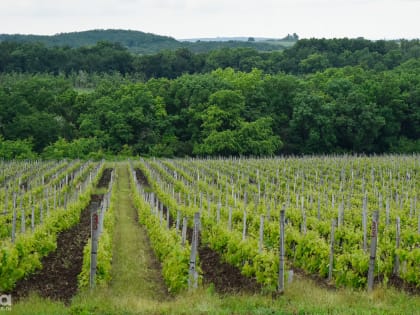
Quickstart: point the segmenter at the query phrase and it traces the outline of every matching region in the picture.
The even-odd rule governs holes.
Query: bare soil
[[[260,293],[262,290],[261,284],[257,283],[255,279],[244,276],[237,267],[222,261],[220,254],[206,246],[201,246],[199,249],[200,262],[204,278],[204,283],[208,285],[213,284],[216,292],[223,294],[240,293]]]
[[[148,181],[146,176],[144,174],[140,169],[137,169],[135,170],[137,179],[139,183],[143,186],[150,188],[150,185]]]
[[[402,290],[410,294],[420,296],[420,287],[417,287],[413,284],[408,283],[404,281],[404,280],[397,276],[391,276],[389,280],[389,284],[394,287],[400,290]]]
[[[106,168],[108,169],[104,169],[102,176],[97,186],[99,188],[107,188],[109,184],[111,178],[111,174],[113,169],[111,168]]]

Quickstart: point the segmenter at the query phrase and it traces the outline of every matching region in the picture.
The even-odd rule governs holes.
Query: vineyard
[[[188,285],[188,253],[177,252],[175,244],[185,243],[185,223],[192,229],[194,216],[198,213],[201,242],[220,254],[224,261],[240,269],[242,274],[255,279],[268,291],[283,290],[285,272],[279,274],[279,270],[296,268],[310,275],[316,275],[331,286],[367,287],[372,234],[377,242],[372,281],[376,283],[391,284],[418,292],[420,285],[420,211],[416,208],[420,184],[418,178],[420,163],[418,156],[406,157],[389,156],[389,157],[358,158],[344,157],[330,158],[314,157],[298,159],[292,158],[271,159],[167,160],[141,160],[131,164],[137,177],[141,177],[137,185],[141,201],[138,201],[146,216],[154,215],[155,225],[165,226],[173,232],[173,239],[181,238],[171,246],[177,259],[184,257],[184,273],[176,271],[177,278],[170,277],[169,288],[175,288]],[[280,233],[284,233],[284,253],[280,252]],[[284,225],[281,224],[280,215],[283,208],[285,217]],[[173,266],[166,252],[164,263]],[[380,218],[372,222],[376,210]]]
[[[93,188],[101,175],[104,163],[75,161],[64,161],[56,162],[2,162],[2,169],[0,199],[4,206],[0,218],[0,242],[1,246],[0,257],[0,288],[2,292],[10,290],[14,287],[17,281],[29,275],[41,267],[41,259],[57,248],[57,236],[60,232],[68,229],[79,221],[81,211],[87,207],[90,201]]]
[[[159,266],[140,267],[139,256],[133,256],[132,263],[139,265],[128,277],[156,272],[162,277],[167,293],[172,297],[209,287],[223,295],[248,294],[274,297],[280,302],[290,294],[296,280],[315,281],[316,285],[333,290],[350,289],[364,292],[390,288],[409,293],[417,304],[420,289],[420,206],[418,201],[420,189],[420,159],[418,155],[406,156],[357,157],[345,156],[288,158],[150,159],[139,158],[117,163],[73,160],[49,161],[0,162],[0,201],[3,209],[0,214],[0,292],[9,292],[23,302],[32,289],[45,297],[70,303],[77,292],[94,295],[103,290],[112,290],[124,272],[115,272],[118,264],[135,254],[119,253],[120,249],[138,242],[131,231],[124,240],[122,222],[130,221],[134,230],[141,226],[147,236],[147,242],[159,262]],[[61,259],[74,266],[71,272],[55,267]],[[70,288],[64,289],[63,274]],[[159,307],[171,308],[170,302]],[[50,284],[46,278],[55,278]],[[79,305],[75,309],[84,309]]]

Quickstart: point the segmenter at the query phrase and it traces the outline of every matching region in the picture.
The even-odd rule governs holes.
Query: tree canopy
[[[39,44],[0,43],[0,66],[0,158],[19,158],[38,156],[46,158],[75,157],[99,157],[109,154],[136,154],[149,156],[222,155],[248,155],[263,156],[277,154],[420,152],[420,46],[417,40],[395,42],[340,39],[328,40],[298,40],[294,47],[279,53],[262,53],[245,48],[217,51],[206,54],[195,54],[185,49],[148,56],[134,56],[117,44],[99,43],[93,47],[69,48],[46,48]],[[53,55],[61,51],[66,56],[61,59]]]

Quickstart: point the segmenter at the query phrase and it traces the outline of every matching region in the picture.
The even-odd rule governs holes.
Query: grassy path
[[[154,300],[163,300],[166,296],[166,291],[161,274],[159,262],[155,260],[153,253],[148,240],[146,230],[138,224],[137,212],[133,205],[130,193],[129,180],[129,172],[127,163],[117,165],[117,173],[116,188],[118,192],[115,210],[116,221],[114,237],[114,247],[112,277],[111,287],[115,295],[121,298],[133,297]]]

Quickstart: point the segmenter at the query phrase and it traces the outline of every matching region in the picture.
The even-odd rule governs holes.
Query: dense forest
[[[99,158],[114,154],[131,155],[168,156],[248,155],[261,156],[280,154],[420,152],[420,40],[371,41],[360,38],[356,39],[301,39],[292,47],[282,51],[264,52],[248,48],[226,48],[203,53],[195,53],[185,48],[172,51],[166,50],[150,55],[134,55],[119,43],[100,42],[90,47],[49,47],[39,43],[25,43],[6,41],[0,43],[0,158],[45,158],[82,157]]]

